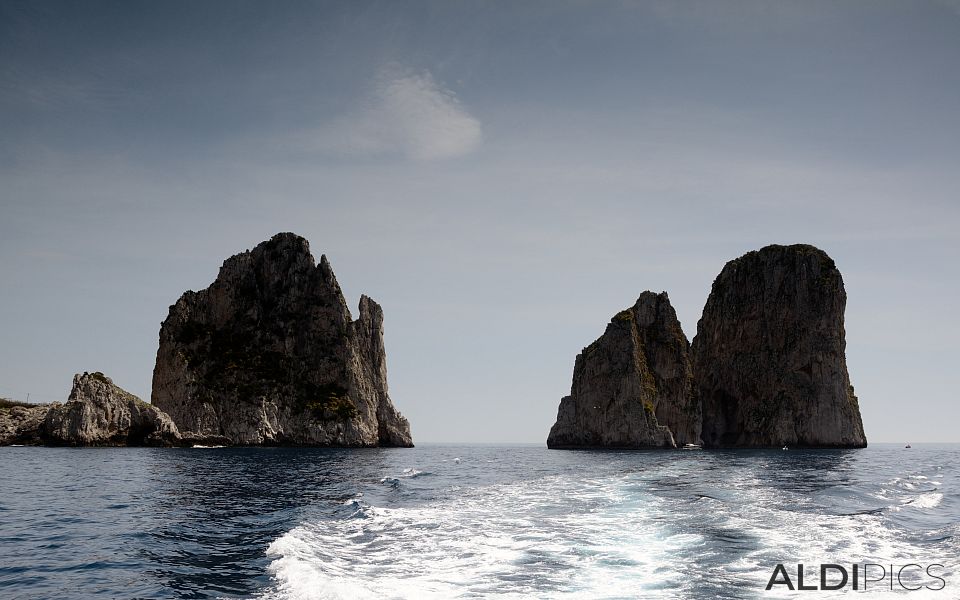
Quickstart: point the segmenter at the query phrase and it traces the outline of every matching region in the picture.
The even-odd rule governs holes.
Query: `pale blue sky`
[[[184,290],[207,287],[224,259],[281,231],[298,232],[329,257],[353,310],[364,292],[384,306],[391,396],[412,423],[415,441],[543,441],[569,384],[577,351],[601,334],[608,319],[646,290],[667,290],[690,339],[713,280],[726,261],[769,243],[812,242],[833,255],[846,281],[848,361],[870,441],[959,441],[957,318],[960,191],[960,1],[453,2],[0,2],[0,395],[44,401],[65,400],[74,371],[99,370],[147,400],[161,319]]]

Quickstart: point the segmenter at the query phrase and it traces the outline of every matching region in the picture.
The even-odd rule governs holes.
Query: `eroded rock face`
[[[795,446],[824,447],[864,447],[866,443],[858,402],[849,379],[845,359],[844,315],[846,296],[841,275],[829,255],[811,245],[773,246],[749,253],[728,263],[714,282],[692,345],[695,386],[703,405],[703,442],[710,446],[766,447]]]
[[[382,310],[371,298],[361,297],[359,318],[354,322],[326,256],[316,265],[306,239],[285,232],[225,261],[214,284],[199,292],[186,292],[171,309],[161,328],[152,395],[153,404],[169,413],[185,436],[219,436],[240,445],[412,446],[408,421],[394,409],[387,392]]]
[[[634,306],[617,314],[608,325],[604,334],[577,356],[570,395],[561,400],[557,420],[550,432],[547,445],[552,448],[593,447],[674,447],[678,444],[699,442],[700,414],[699,405],[692,397],[689,345],[666,293],[643,292]]]
[[[40,444],[40,428],[49,409],[49,404],[26,406],[13,405],[7,407],[4,402],[0,402],[0,446],[16,444],[21,445],[33,445]]]
[[[40,427],[40,437],[45,444],[72,446],[167,446],[180,444],[179,432],[170,417],[156,408],[117,386],[107,377],[98,372],[75,375],[70,396],[65,404],[56,403],[50,406]]]

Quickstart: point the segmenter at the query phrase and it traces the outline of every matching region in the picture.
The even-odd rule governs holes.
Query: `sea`
[[[560,451],[538,446],[425,445],[409,449],[204,448],[177,449],[0,447],[0,599],[252,598],[261,600],[511,598],[605,599],[610,598],[960,598],[960,445],[876,444],[857,450]],[[791,592],[785,583],[820,586],[821,565],[840,565],[851,579],[856,568],[861,588]],[[835,567],[824,569],[826,588],[843,579]]]

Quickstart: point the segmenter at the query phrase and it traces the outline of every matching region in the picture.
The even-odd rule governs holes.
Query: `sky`
[[[727,261],[770,243],[811,243],[830,253],[845,278],[848,364],[870,442],[960,442],[958,290],[960,282],[960,0],[779,1],[307,2],[18,2],[0,1],[0,396],[43,402],[66,400],[74,372],[103,371],[124,388],[148,400],[161,320],[183,291],[208,287],[225,259],[285,230],[307,237],[316,257],[327,254],[356,318],[359,296],[367,293],[384,307],[390,397],[411,422],[415,442],[543,442],[570,387],[574,357],[644,290],[667,291],[691,340],[713,280]]]

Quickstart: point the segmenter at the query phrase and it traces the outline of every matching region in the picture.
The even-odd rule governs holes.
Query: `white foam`
[[[924,545],[907,541],[898,527],[891,527],[889,511],[934,509],[944,497],[920,478],[913,478],[927,492],[907,491],[912,486],[904,479],[889,481],[889,488],[862,493],[868,510],[839,514],[822,511],[815,496],[770,485],[768,468],[759,464],[739,468],[736,479],[725,481],[719,497],[662,496],[651,493],[644,472],[600,476],[588,472],[477,488],[448,488],[449,496],[424,505],[383,508],[352,499],[364,518],[319,520],[305,523],[277,539],[268,549],[275,586],[267,596],[272,600],[487,598],[555,598],[652,597],[683,598],[702,595],[703,577],[726,578],[739,589],[763,590],[774,564],[850,562],[902,563],[936,559]],[[699,578],[691,576],[691,567],[717,563],[723,563]],[[420,472],[409,468],[404,476]],[[769,597],[783,597],[775,590]]]
[[[450,598],[463,596],[509,598],[556,596],[587,599],[605,595],[642,596],[659,587],[679,584],[683,579],[683,563],[669,559],[676,551],[701,544],[701,536],[668,532],[651,518],[659,500],[623,492],[623,480],[586,481],[576,488],[553,479],[469,490],[465,495],[422,506],[398,508],[367,507],[364,519],[328,520],[306,523],[275,540],[266,553],[273,558],[270,568],[277,582],[272,597],[292,600],[390,598]]]
[[[943,494],[936,492],[922,494],[904,504],[911,506],[912,508],[925,509],[933,508],[939,505],[943,499]]]

